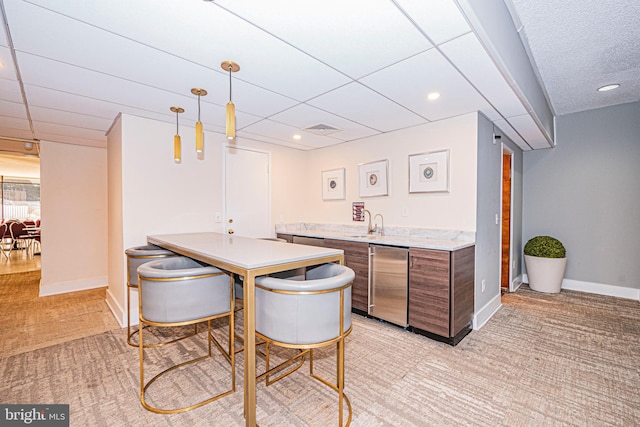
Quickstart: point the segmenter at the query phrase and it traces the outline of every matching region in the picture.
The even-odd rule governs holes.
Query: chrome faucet
[[[370,211],[364,209],[365,214],[369,214],[369,218],[367,230],[367,234],[372,234],[376,231],[376,227],[372,227],[371,220],[372,222],[372,217]]]
[[[382,214],[376,214],[374,217],[374,221],[379,215],[381,219],[381,226],[379,230],[378,228],[378,235],[383,236],[384,236],[384,220]],[[372,231],[373,232],[375,232],[377,228],[377,223],[376,221]]]

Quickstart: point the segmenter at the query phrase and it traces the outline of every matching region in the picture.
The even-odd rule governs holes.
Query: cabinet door
[[[369,260],[368,255],[368,243],[348,241],[336,239],[325,239],[325,246],[336,249],[343,249],[345,257],[345,265],[355,271],[355,278],[352,287],[352,308],[367,313],[368,309],[368,264]]]
[[[470,247],[458,250],[452,253],[451,266],[453,273],[451,279],[451,307],[452,311],[451,322],[451,336],[455,336],[465,327],[469,325],[472,321],[474,309],[474,293],[475,247]]]
[[[355,271],[355,277],[352,286],[352,308],[362,311],[366,313],[368,309],[368,258],[359,256],[345,255],[345,265]]]
[[[277,237],[280,238],[285,239],[287,242],[292,243],[293,241],[293,237],[291,234],[277,233]]]
[[[445,251],[411,248],[409,254],[410,258],[409,277],[409,325],[445,337],[450,337],[450,253]]]

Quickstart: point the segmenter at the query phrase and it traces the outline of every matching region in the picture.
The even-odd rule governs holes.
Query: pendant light
[[[233,72],[237,72],[240,68],[238,64],[232,61],[225,61],[220,64],[222,69],[229,72],[229,101],[226,105],[226,135],[227,139],[232,140],[236,138],[235,110],[235,107],[232,101],[232,78],[231,76]]]
[[[177,164],[181,162],[181,139],[179,134],[178,117],[179,114],[184,112],[185,110],[180,107],[173,106],[169,108],[171,111],[176,113],[176,133],[174,137],[174,160]]]
[[[204,139],[203,128],[202,124],[200,120],[200,96],[207,96],[207,90],[200,88],[192,88],[191,93],[198,96],[198,119],[196,123],[196,153],[203,153],[204,143]]]

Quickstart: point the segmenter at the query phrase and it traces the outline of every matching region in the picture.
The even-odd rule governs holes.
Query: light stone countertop
[[[385,232],[383,236],[367,234],[366,226],[362,226],[323,224],[314,224],[305,223],[301,224],[276,224],[276,233],[281,233],[307,237],[326,238],[384,245],[452,251],[475,245],[475,233],[449,230],[436,230],[401,227],[385,227]]]

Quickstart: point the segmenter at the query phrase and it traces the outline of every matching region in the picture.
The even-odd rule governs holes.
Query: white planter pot
[[[547,258],[524,255],[530,289],[537,291],[548,293],[559,293],[561,288],[567,262],[567,258]]]

